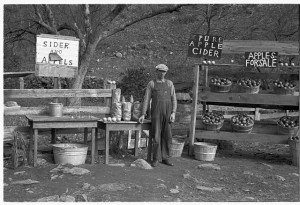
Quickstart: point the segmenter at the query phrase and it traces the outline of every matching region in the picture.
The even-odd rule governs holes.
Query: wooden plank
[[[34,71],[27,71],[23,72],[7,72],[3,73],[3,77],[6,78],[14,78],[21,77],[25,77],[29,75],[31,75],[35,73]]]
[[[189,155],[192,155],[193,153],[193,148],[195,137],[196,120],[197,108],[198,98],[199,74],[199,66],[196,65],[193,70],[194,77],[193,94],[192,108],[191,117],[190,131],[188,132],[190,133],[189,138]],[[151,143],[150,144],[151,146]]]
[[[99,118],[93,117],[90,118],[86,117],[78,117],[73,118],[69,116],[55,117],[50,116],[34,115],[26,115],[26,118],[35,122],[87,122],[98,121]]]
[[[42,77],[55,77],[70,78],[74,78],[77,76],[78,72],[78,68],[73,66],[62,65],[58,64],[36,64],[35,67],[35,76]]]
[[[64,105],[63,110],[64,115],[68,114],[72,114],[80,112],[80,111],[85,112],[89,112],[93,115],[94,114],[110,114],[110,107],[90,106],[80,106],[82,107],[76,106],[65,106]],[[21,107],[20,109],[14,110],[10,110],[8,111],[4,110],[4,115],[48,115],[48,106],[43,106],[45,107]]]
[[[254,51],[269,51],[278,52],[280,56],[281,55],[299,55],[299,45],[297,41],[272,41],[250,40],[225,40],[224,39],[223,44],[222,54],[244,54],[245,52]]]
[[[203,90],[203,92],[199,92],[198,96],[200,101],[207,102],[211,102],[230,103],[249,104],[260,105],[262,104],[267,105],[288,106],[294,106],[298,107],[299,105],[299,96],[286,95],[266,94],[259,94],[237,93],[215,93]]]
[[[196,130],[195,134],[197,139],[214,139],[225,140],[240,141],[257,142],[264,143],[283,144],[287,144],[289,136],[283,135],[264,134],[260,133],[250,134],[243,133],[229,132],[225,132],[219,131],[221,132],[216,132],[200,130]]]
[[[4,89],[4,96],[8,98],[52,98],[56,97],[60,98],[71,97],[111,97],[112,95],[112,90],[110,89]]]
[[[77,128],[84,127],[97,127],[97,122],[50,122],[44,123],[40,122],[38,123],[34,123],[33,126],[34,129],[47,128],[70,128],[79,127]]]

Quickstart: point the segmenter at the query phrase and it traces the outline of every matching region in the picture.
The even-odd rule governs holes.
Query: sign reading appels
[[[210,36],[206,35],[194,34],[190,39],[188,45],[188,57],[191,57],[198,58],[202,57],[206,59],[219,59],[221,58],[221,54],[223,43],[223,38],[219,36]]]
[[[78,66],[79,44],[79,39],[70,36],[50,35],[46,34],[37,35],[36,42],[36,76],[61,77],[69,77],[71,78],[76,76],[78,72]]]

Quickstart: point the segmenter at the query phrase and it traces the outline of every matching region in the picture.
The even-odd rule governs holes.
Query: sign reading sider
[[[73,78],[77,75],[78,71],[78,66],[79,44],[79,39],[71,36],[66,36],[54,35],[43,34],[37,35],[36,42],[36,57],[35,74],[36,76],[55,77],[60,77]]]
[[[246,67],[269,67],[274,68],[272,67],[277,67],[278,63],[278,52],[245,52],[245,63]]]
[[[190,39],[188,45],[188,57],[200,58],[202,57],[206,59],[219,59],[221,58],[221,54],[223,43],[223,38],[219,36],[210,36],[206,35],[194,34]]]

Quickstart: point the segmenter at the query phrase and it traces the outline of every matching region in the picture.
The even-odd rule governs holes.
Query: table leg
[[[88,130],[88,128],[84,128],[84,144],[87,144]]]
[[[141,133],[141,131],[140,130],[136,130],[135,133],[135,154],[134,155],[135,157],[138,156],[138,150],[139,144]]]
[[[109,130],[105,129],[105,164],[108,164],[109,162]]]
[[[53,128],[51,130],[51,135],[52,139],[51,137],[51,142],[52,144],[56,144],[56,130],[57,129]]]
[[[28,150],[28,160],[30,164],[32,164],[30,163],[34,160],[32,159],[33,157],[33,153],[32,155],[33,147],[33,142],[34,134],[32,126],[32,123],[30,126],[30,138]]]
[[[94,164],[95,162],[95,128],[92,128],[91,136],[92,140],[91,138],[92,143],[91,148],[91,163]]]
[[[147,152],[148,150],[147,155],[147,161],[150,162],[152,161],[152,136],[151,127],[149,130],[149,138]]]
[[[33,166],[36,167],[37,165],[37,145],[38,133],[38,129],[34,129],[34,153]]]
[[[98,159],[98,128],[95,128],[95,149],[96,159]]]

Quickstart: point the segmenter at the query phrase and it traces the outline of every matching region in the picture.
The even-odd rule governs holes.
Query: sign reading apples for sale
[[[278,52],[245,52],[245,63],[246,67],[277,67],[278,63]]]

